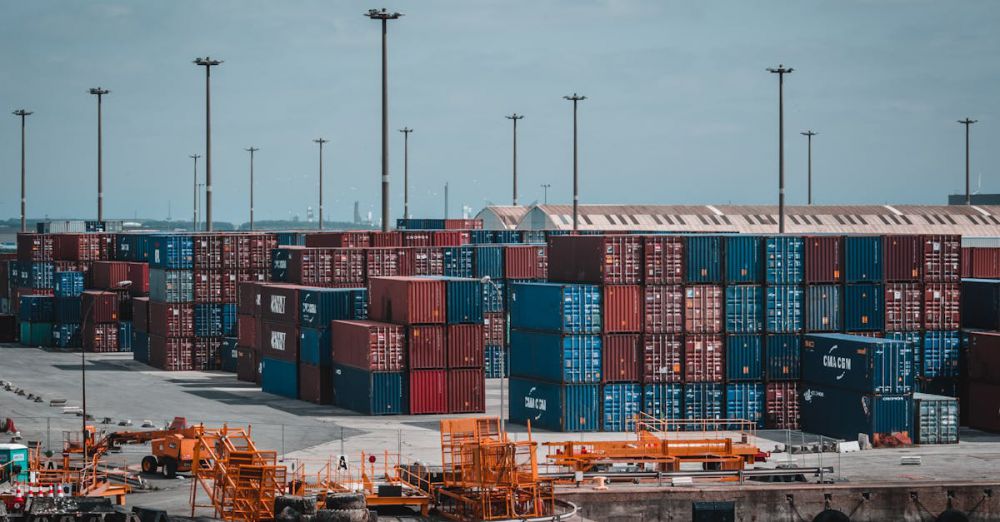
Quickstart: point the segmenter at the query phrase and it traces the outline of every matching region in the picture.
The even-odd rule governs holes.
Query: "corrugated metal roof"
[[[512,230],[517,228],[525,214],[528,212],[529,208],[524,206],[519,205],[517,206],[489,206],[485,208],[477,214],[476,218],[484,220],[484,228],[497,230],[498,229],[507,229]]]

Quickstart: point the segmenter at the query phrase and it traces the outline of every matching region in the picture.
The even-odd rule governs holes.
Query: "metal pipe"
[[[197,161],[201,156],[197,154],[189,155],[194,161],[194,170],[193,193],[193,218],[192,231],[196,232],[198,229],[198,188],[197,165]]]
[[[808,131],[799,133],[807,137],[808,143],[808,163],[807,186],[807,204],[812,206],[812,170],[811,145],[813,136],[819,134],[808,129]]]
[[[25,121],[27,116],[31,115],[34,112],[21,109],[13,111],[14,116],[19,116],[21,120],[21,182],[20,219],[20,232],[26,232],[26,158],[25,160],[26,125]]]
[[[323,145],[330,141],[322,138],[313,139],[314,142],[319,144],[319,201],[318,224],[318,229],[323,230]]]
[[[543,202],[547,205],[547,194],[548,190],[551,186],[551,184],[542,184],[541,186],[543,189],[543,194],[544,194],[543,198]]]

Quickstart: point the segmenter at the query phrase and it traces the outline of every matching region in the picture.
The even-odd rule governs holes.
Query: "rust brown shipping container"
[[[722,331],[724,317],[723,296],[722,287],[717,285],[694,285],[684,287],[685,307],[684,313],[685,333],[718,333]]]
[[[448,413],[448,384],[447,371],[442,369],[416,369],[409,372],[408,376],[409,384],[409,398],[410,414],[439,414]]]
[[[236,267],[243,269],[261,269],[269,267],[271,250],[278,245],[274,234],[255,234],[241,234],[236,237],[236,254],[237,258]]]
[[[922,257],[924,246],[920,235],[885,235],[883,239],[883,247],[884,257],[883,264],[884,278],[886,282],[898,281],[902,282],[913,281],[920,281],[922,277],[922,270],[923,266]]]
[[[448,413],[485,413],[485,377],[483,369],[479,368],[454,369],[447,372],[448,386],[447,398],[449,407]]]
[[[149,301],[149,333],[160,336],[174,338],[194,336],[194,306],[190,304],[168,303]]]
[[[298,362],[299,354],[299,343],[300,337],[297,325],[285,323],[262,320],[260,324],[258,351],[261,357],[291,362]]]
[[[482,368],[484,364],[483,324],[448,324],[446,328],[447,364],[449,368]]]
[[[131,285],[129,288],[131,294],[136,297],[148,295],[149,291],[149,264],[142,262],[127,262],[127,280],[131,281]]]
[[[608,334],[603,336],[602,356],[603,360],[603,376],[604,382],[636,382],[640,381],[639,358],[640,347],[642,340],[642,336],[638,334]]]
[[[803,240],[804,252],[804,282],[808,284],[825,283],[841,283],[843,279],[842,261],[843,257],[843,236],[829,235],[816,235],[814,236],[805,236]]]
[[[401,253],[400,274],[408,276],[426,276],[443,275],[444,271],[444,253],[441,247],[414,247],[404,249]]]
[[[261,288],[263,285],[254,281],[244,281],[237,284],[237,310],[239,314],[256,316],[260,314],[261,296]]]
[[[669,333],[681,333],[684,329],[684,322],[683,317],[685,301],[683,288],[679,285],[648,285],[643,288],[644,292],[643,312],[644,316],[644,332],[648,334]]]
[[[461,246],[468,244],[470,241],[469,232],[464,230],[445,230],[443,231],[433,231],[431,234],[431,242],[432,246],[442,247]]]
[[[403,246],[401,233],[397,231],[389,231],[385,232],[377,231],[370,232],[370,246],[375,247],[399,247]]]
[[[1000,278],[1000,248],[996,247],[978,247],[972,249],[972,277],[977,278]]]
[[[81,328],[81,338],[83,349],[87,352],[97,353],[118,352],[119,342],[118,338],[119,330],[119,326],[117,322],[111,322],[109,323],[84,323]]]
[[[479,219],[444,219],[444,228],[447,230],[468,230],[483,229],[483,220]]]
[[[683,337],[679,335],[665,334],[647,334],[642,337],[642,349],[640,362],[641,366],[641,378],[644,383],[678,383],[682,381],[682,374],[684,347]]]
[[[407,327],[407,344],[409,369],[441,369],[447,366],[446,350],[446,334],[444,325],[419,325]]]
[[[269,269],[255,268],[249,269],[236,269],[236,280],[237,284],[247,282],[266,283],[269,279],[270,271]]]
[[[93,289],[110,290],[122,288],[125,281],[130,281],[129,276],[129,263],[118,261],[98,261],[91,264],[90,277],[90,284]]]
[[[400,263],[407,258],[400,254],[404,251],[400,248],[368,248],[366,251],[366,278],[381,277],[392,277],[402,275],[403,271]]]
[[[506,316],[504,312],[487,312],[483,314],[484,338],[484,346],[506,346]]]
[[[968,374],[968,380],[978,382],[1000,385],[1000,332],[984,331],[972,331],[968,333],[966,366]]]
[[[220,235],[211,234],[199,234],[193,238],[193,263],[195,268],[204,269],[217,269],[222,268],[223,264],[222,257],[222,239]]]
[[[196,338],[193,343],[192,358],[192,366],[194,370],[201,371],[210,371],[219,370],[221,363],[222,338]]]
[[[260,321],[255,317],[249,315],[237,314],[237,330],[238,346],[255,347],[259,345],[260,329]]]
[[[543,245],[506,245],[504,249],[504,276],[508,279],[546,279],[548,270],[547,247]]]
[[[235,303],[237,299],[238,272],[234,269],[228,268],[221,271],[221,281],[222,303]]]
[[[104,323],[117,322],[119,319],[119,308],[118,295],[112,292],[88,290],[83,292],[81,299],[81,310],[83,321],[88,322]]]
[[[50,234],[18,233],[17,238],[17,259],[20,261],[51,261],[53,258],[53,236]]]
[[[549,280],[556,282],[607,284],[638,284],[642,282],[644,270],[643,265],[643,237],[636,235],[595,235],[589,236],[568,235],[564,236],[552,236],[548,238]]]
[[[237,379],[241,381],[259,383],[259,368],[256,353],[256,348],[252,347],[240,346],[237,349]]]
[[[308,247],[325,247],[348,248],[366,248],[370,246],[370,233],[366,231],[343,231],[339,232],[311,232],[306,234],[305,239],[305,245]]]
[[[402,245],[406,247],[428,247],[433,246],[432,232],[428,231],[404,231],[402,234]]]
[[[374,278],[370,279],[369,302],[369,317],[374,320],[406,325],[421,324],[441,324],[445,322],[445,281],[412,277],[390,277],[388,278]]]
[[[885,283],[885,319],[884,330],[889,331],[916,331],[921,329],[923,325],[922,311],[924,298],[923,287],[920,283]]]
[[[221,272],[216,270],[197,269],[193,275],[193,288],[194,302],[199,304],[214,303],[223,303],[223,276]]]
[[[643,288],[638,285],[608,285],[604,287],[603,317],[604,333],[639,333],[643,331],[643,321],[644,315],[643,311],[644,297]]]
[[[399,325],[373,321],[333,321],[331,325],[332,357],[334,363],[374,372],[391,372],[405,370],[405,346],[406,338],[404,328]]]
[[[924,282],[935,282],[956,283],[960,281],[962,265],[961,258],[962,254],[961,235],[925,235],[921,237],[922,249],[922,273]]]
[[[189,371],[193,369],[193,340],[189,338],[166,338],[156,335],[151,335],[149,341],[150,345],[149,352],[149,365],[167,371]]]
[[[966,413],[968,426],[972,428],[990,432],[1000,432],[1000,385],[981,382],[969,382],[968,387],[968,395],[970,399],[962,402],[961,407]]]
[[[644,279],[645,285],[655,285],[678,284],[683,282],[684,268],[684,245],[683,240],[680,236],[655,235],[643,237]]]
[[[961,252],[961,278],[970,278],[974,277],[972,255],[973,257],[973,248],[969,247],[962,247]]]
[[[299,399],[316,404],[325,405],[333,404],[333,373],[331,367],[315,366],[300,362],[298,372]]]
[[[799,413],[798,384],[792,380],[782,382],[771,382],[766,384],[765,391],[766,427],[770,429],[788,429],[795,430],[799,429]]]
[[[723,340],[721,335],[686,335],[684,341],[684,382],[688,383],[697,382],[722,382],[725,373]]]
[[[106,234],[88,233],[61,233],[52,235],[53,258],[58,259],[78,261],[93,261],[109,259],[109,251],[110,239]]]
[[[143,332],[149,332],[149,309],[150,301],[148,297],[136,297],[132,299],[132,315],[133,327],[136,331]]]
[[[951,283],[927,283],[924,290],[924,328],[928,330],[956,330],[960,328],[960,285]]]
[[[299,287],[295,285],[279,284],[269,284],[260,287],[259,316],[265,320],[297,324],[299,315]]]

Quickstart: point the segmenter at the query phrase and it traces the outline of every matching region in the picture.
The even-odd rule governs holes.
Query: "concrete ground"
[[[161,372],[132,360],[129,353],[117,354],[87,354],[87,407],[100,430],[138,429],[146,419],[161,427],[177,416],[185,416],[190,424],[251,426],[257,448],[277,450],[287,465],[311,474],[337,455],[346,455],[354,468],[363,452],[376,455],[376,469],[382,465],[384,452],[400,453],[404,462],[419,461],[437,466],[441,461],[438,421],[445,416],[409,416],[371,417],[330,406],[320,406],[263,393],[260,388],[236,380],[235,375],[221,372]],[[802,455],[773,454],[768,466],[789,461],[804,466],[834,466],[834,479],[854,483],[875,483],[905,481],[973,481],[993,478],[1000,459],[1000,436],[964,429],[960,445],[883,449],[839,455],[834,453]],[[0,418],[12,417],[25,440],[37,440],[56,451],[60,450],[64,431],[80,431],[80,417],[48,405],[51,399],[65,399],[68,406],[80,406],[80,354],[0,345],[0,378],[44,399],[39,403],[0,389]],[[164,508],[180,514],[189,509],[190,482],[182,478],[171,480],[153,476],[149,481],[160,490],[129,496],[130,504]],[[760,431],[756,441],[763,451],[771,451],[789,441],[795,444],[812,437],[798,432]],[[621,433],[564,434],[535,430],[531,435],[537,441],[591,440],[620,440],[630,435]],[[148,449],[135,445],[111,456],[112,462],[119,461],[135,466]],[[487,381],[487,414],[500,414],[500,381]],[[921,455],[921,466],[901,466],[901,456]],[[508,429],[515,438],[527,438],[526,427],[509,424]],[[117,426],[123,419],[132,421],[131,429]],[[100,423],[105,417],[112,421],[108,426]]]

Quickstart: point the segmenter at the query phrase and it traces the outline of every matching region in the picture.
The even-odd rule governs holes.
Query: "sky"
[[[324,147],[324,218],[350,221],[355,201],[378,218],[380,205],[380,27],[362,15],[367,9],[385,7],[405,14],[389,26],[389,89],[391,217],[402,217],[403,136],[397,129],[409,126],[410,213],[416,217],[442,217],[444,183],[450,186],[450,215],[511,201],[511,122],[503,117],[513,112],[526,115],[518,124],[518,167],[521,204],[542,200],[541,184],[550,184],[549,203],[570,203],[572,196],[572,104],[562,98],[575,92],[588,97],[579,104],[580,203],[711,204],[775,204],[778,174],[778,79],[765,70],[783,63],[796,69],[785,78],[786,202],[800,205],[806,198],[806,129],[820,133],[813,140],[814,201],[819,204],[945,203],[947,193],[964,191],[964,129],[956,120],[971,116],[973,191],[999,192],[1000,140],[1000,30],[1000,2],[985,0],[757,0],[707,1],[639,0],[397,0],[376,4],[344,0],[123,0],[119,1],[3,0],[0,21],[0,101],[9,116],[0,129],[0,217],[18,217],[20,126],[10,110],[28,108],[28,218],[96,216],[96,100],[87,89],[100,86],[112,91],[103,101],[105,216],[191,219],[193,194],[192,154],[205,154],[204,71],[191,60],[208,55],[225,61],[212,71],[212,165],[215,220],[248,220],[250,146],[255,146],[256,219],[303,218],[318,201],[318,136],[330,140]]]

